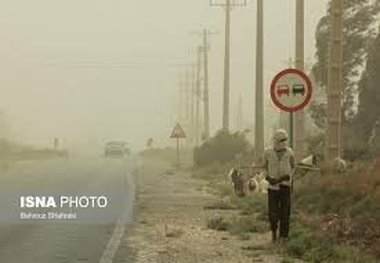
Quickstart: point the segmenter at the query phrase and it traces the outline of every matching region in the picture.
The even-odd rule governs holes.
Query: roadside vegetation
[[[380,260],[380,228],[378,223],[380,219],[380,176],[379,171],[371,173],[367,170],[359,171],[350,170],[345,174],[323,175],[303,183],[296,189],[293,199],[294,206],[293,221],[293,236],[288,246],[288,254],[320,262],[332,261],[337,262],[344,260],[351,262],[375,262]],[[372,257],[363,257],[363,254],[372,255]]]
[[[368,162],[360,161],[348,169],[345,173],[329,175],[307,175],[295,185],[293,196],[291,233],[291,237],[287,244],[277,246],[276,250],[287,258],[286,262],[292,262],[290,258],[298,258],[310,262],[380,262],[380,227],[378,223],[380,219],[380,171]],[[269,231],[267,220],[267,198],[265,194],[253,193],[243,198],[235,196],[232,185],[227,176],[230,169],[241,165],[241,161],[232,158],[224,162],[220,160],[208,163],[203,163],[194,170],[193,176],[209,181],[209,191],[216,195],[221,196],[219,200],[204,209],[230,210],[229,216],[216,215],[207,222],[209,228],[229,232],[245,240],[250,239],[250,233],[264,233]],[[247,153],[242,150],[250,147],[245,146],[240,148],[244,155],[243,160],[249,160]],[[215,147],[219,153],[221,148]]]
[[[66,159],[69,158],[69,154],[68,150],[64,149],[44,148],[38,148],[27,145],[22,144],[13,142],[3,138],[4,139],[0,139],[0,169],[7,169],[15,163],[21,161],[45,160],[57,158],[62,158]]]
[[[176,153],[174,148],[170,148],[169,147],[165,148],[151,148],[143,150],[140,154],[143,157],[159,159],[172,162],[174,161],[176,157]]]
[[[198,167],[202,167],[207,166],[211,164],[223,164],[228,163],[236,159],[236,156],[243,155],[249,156],[249,152],[252,151],[252,147],[246,139],[245,134],[241,132],[237,132],[232,134],[220,131],[213,137],[203,143],[200,147],[195,149],[194,154],[194,164]]]

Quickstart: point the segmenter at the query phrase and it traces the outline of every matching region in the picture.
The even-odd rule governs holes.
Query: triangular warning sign
[[[186,138],[185,132],[184,131],[180,125],[178,123],[173,130],[171,135],[170,138]]]

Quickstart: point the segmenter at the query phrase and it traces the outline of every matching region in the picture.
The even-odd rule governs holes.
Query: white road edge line
[[[125,227],[120,218],[116,224],[114,231],[104,251],[103,250],[102,256],[100,259],[99,263],[112,263],[116,253],[119,247],[120,243],[125,231]]]
[[[125,209],[121,216],[117,222],[113,233],[112,236],[108,242],[108,243],[102,254],[102,256],[99,261],[99,263],[113,263],[114,258],[117,251],[120,245],[121,241],[122,237],[123,238],[126,227],[127,217],[127,213],[128,209]],[[134,203],[135,185],[131,183],[130,178],[128,175],[127,177],[125,177],[126,181],[124,181],[124,184],[130,186],[132,190],[132,196],[131,201],[133,206]],[[126,196],[127,200],[129,196]]]

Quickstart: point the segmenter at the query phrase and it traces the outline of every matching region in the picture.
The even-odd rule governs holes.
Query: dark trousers
[[[276,232],[278,228],[278,225],[280,225],[280,237],[287,238],[289,233],[289,222],[291,206],[291,202],[290,187],[286,186],[280,186],[280,190],[274,190],[268,189],[268,208],[270,225],[273,232]]]

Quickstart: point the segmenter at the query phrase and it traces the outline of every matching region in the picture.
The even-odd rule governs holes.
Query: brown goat
[[[249,191],[250,192],[257,190],[258,186],[257,182],[254,178],[250,178],[238,170],[233,168],[230,172],[230,177],[234,187],[234,191],[237,196],[243,197],[247,195]]]

